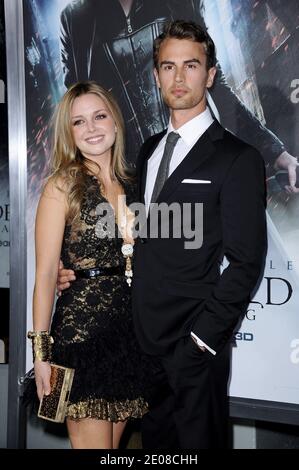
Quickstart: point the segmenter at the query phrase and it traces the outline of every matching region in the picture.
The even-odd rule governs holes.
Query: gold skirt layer
[[[71,419],[75,420],[89,418],[109,421],[114,422],[123,421],[132,418],[141,418],[148,410],[148,403],[142,398],[136,398],[138,399],[121,401],[110,402],[104,399],[92,399],[72,404],[68,406],[66,416]]]

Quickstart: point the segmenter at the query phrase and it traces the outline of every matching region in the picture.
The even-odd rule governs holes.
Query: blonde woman
[[[37,389],[39,398],[50,392],[50,370],[48,349],[52,347],[52,360],[56,363],[76,370],[67,413],[67,425],[72,448],[117,448],[128,418],[140,418],[147,410],[143,389],[146,360],[140,351],[133,333],[130,298],[130,259],[133,242],[126,227],[121,221],[126,220],[120,208],[126,208],[134,198],[134,183],[130,178],[124,162],[123,122],[119,108],[110,94],[95,82],[82,82],[75,84],[66,92],[58,106],[54,131],[53,172],[48,180],[40,199],[36,219],[36,277],[33,302],[33,327],[35,337],[39,337],[43,346],[42,351],[37,351],[34,364]],[[76,281],[58,298],[52,321],[51,316],[55,295],[55,287],[60,259],[75,272]],[[108,212],[117,221],[115,235],[107,222]],[[118,204],[126,195],[126,205]]]

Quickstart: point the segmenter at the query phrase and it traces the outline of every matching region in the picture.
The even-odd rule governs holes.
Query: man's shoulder
[[[167,130],[168,129],[166,129],[161,132],[154,134],[144,141],[144,142],[141,148],[140,152],[145,151],[150,148],[162,139],[162,137],[166,134]]]
[[[216,120],[208,130],[208,131],[213,142],[215,151],[214,154],[218,163],[224,169],[222,170],[229,169],[236,164],[241,167],[247,168],[249,166],[250,168],[254,167],[259,168],[264,167],[264,161],[259,151],[253,146],[244,141],[228,130],[223,127]]]
[[[227,154],[236,155],[249,154],[253,154],[257,156],[257,158],[262,158],[258,150],[252,145],[246,142],[238,137],[230,131],[224,128],[223,135],[223,139],[221,143],[221,147],[222,151],[229,153]]]
[[[242,171],[245,177],[251,174],[254,169],[254,172],[258,171],[259,173],[265,171],[265,164],[261,154],[255,147],[245,142],[229,131],[225,130],[224,132],[222,144],[220,148],[221,156],[225,162],[225,166],[230,169],[235,168],[236,171]]]
[[[156,133],[150,136],[144,143],[144,144],[148,142],[154,142],[161,139],[166,133],[167,132],[167,128],[162,131],[158,133]]]
[[[145,140],[140,149],[137,159],[136,163],[137,173],[140,171],[140,167],[142,167],[144,160],[147,156],[157,145],[163,136],[166,132],[166,130],[162,131],[162,132],[155,134],[151,136],[146,140]]]

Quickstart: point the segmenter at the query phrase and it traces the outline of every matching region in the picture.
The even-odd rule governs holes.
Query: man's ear
[[[210,88],[213,85],[215,77],[217,70],[217,68],[215,67],[211,67],[208,71],[208,76],[206,88]]]
[[[157,86],[158,86],[159,89],[160,87],[159,75],[158,72],[156,68],[154,68],[154,74]]]

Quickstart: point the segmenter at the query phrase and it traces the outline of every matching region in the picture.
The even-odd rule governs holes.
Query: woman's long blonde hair
[[[87,180],[86,175],[93,171],[98,172],[100,167],[83,156],[75,144],[72,133],[71,126],[71,110],[75,99],[80,96],[91,93],[96,95],[103,100],[110,112],[115,123],[117,129],[115,142],[112,149],[110,169],[112,179],[116,179],[121,182],[130,180],[125,162],[124,153],[124,124],[122,115],[118,105],[113,97],[110,93],[95,82],[91,81],[74,83],[65,94],[58,105],[55,116],[54,125],[54,135],[52,163],[52,171],[50,177],[59,189],[66,192],[68,207],[68,220],[72,221],[78,218],[80,211],[83,196],[87,189]]]

